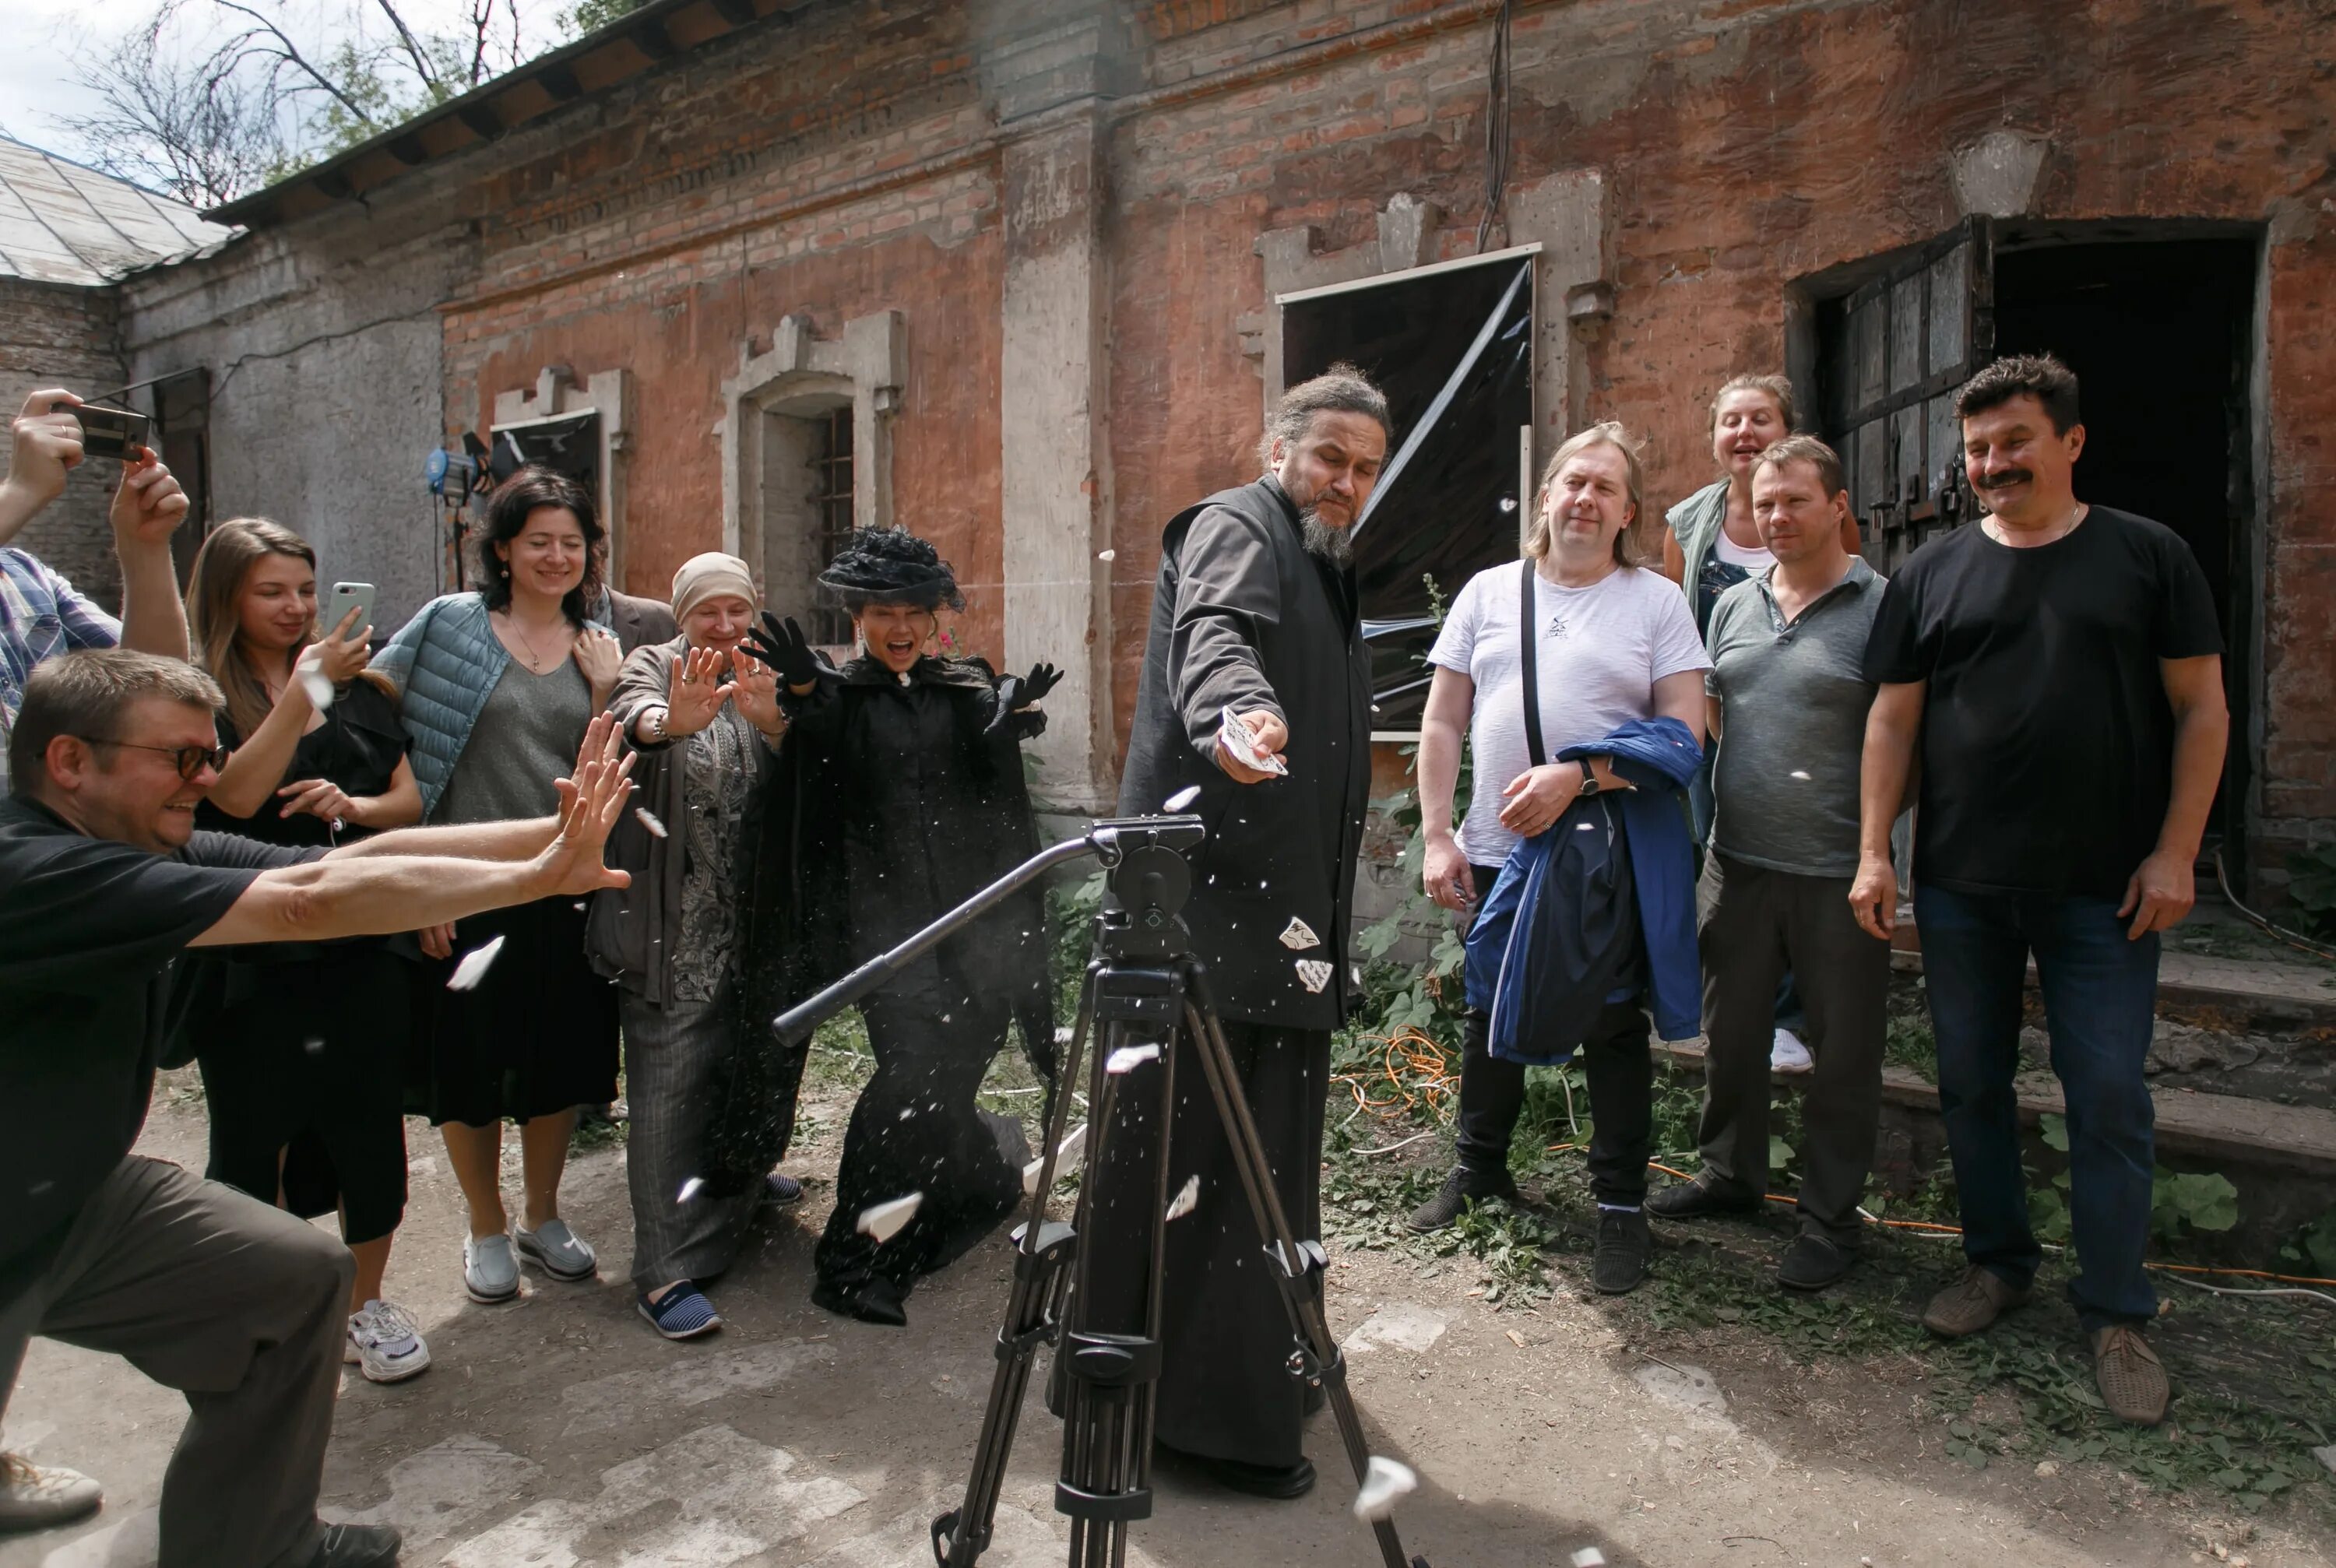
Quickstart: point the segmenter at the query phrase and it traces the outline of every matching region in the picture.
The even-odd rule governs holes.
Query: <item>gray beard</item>
[[[1319,521],[1316,513],[1310,509],[1301,514],[1303,549],[1313,556],[1340,570],[1352,565],[1353,552],[1350,529],[1332,528]]]

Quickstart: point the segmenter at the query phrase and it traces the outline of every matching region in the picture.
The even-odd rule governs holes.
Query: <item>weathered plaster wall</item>
[[[468,234],[432,204],[405,199],[371,211],[354,205],[229,244],[217,257],[137,275],[122,287],[130,377],[141,379],[201,365],[210,369],[211,518],[265,515],[298,531],[318,550],[320,580],[368,580],[377,585],[376,631],[385,636],[438,589],[436,511],[422,477],[425,456],[443,443],[440,305],[468,269]]]

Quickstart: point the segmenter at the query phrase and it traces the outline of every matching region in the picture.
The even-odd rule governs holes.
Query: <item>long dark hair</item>
[[[511,568],[494,548],[511,543],[524,531],[529,519],[537,509],[566,509],[575,517],[586,540],[587,558],[582,581],[563,598],[562,608],[570,621],[580,628],[588,621],[587,608],[599,599],[604,584],[605,537],[591,492],[577,481],[547,468],[532,465],[519,469],[494,489],[478,549],[482,599],[490,611],[508,609],[512,598]]]

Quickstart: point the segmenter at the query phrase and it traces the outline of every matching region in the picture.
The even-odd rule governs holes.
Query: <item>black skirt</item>
[[[201,1014],[194,1033],[210,1117],[209,1176],[271,1204],[278,1200],[302,1217],[342,1211],[344,1240],[354,1244],[389,1235],[400,1222],[407,1194],[407,1157],[401,1100],[403,1071],[411,1039],[409,1005],[416,967],[375,940],[316,947],[291,962],[221,963],[214,975],[219,1006]]]
[[[584,903],[564,896],[488,912],[458,922],[453,959],[423,965],[417,1055],[407,1093],[407,1108],[438,1125],[450,1121],[481,1127],[506,1118],[521,1121],[614,1100],[618,1060],[617,989],[591,970],[584,953]],[[451,992],[444,986],[461,959],[500,934],[505,939],[499,954],[475,989]]]

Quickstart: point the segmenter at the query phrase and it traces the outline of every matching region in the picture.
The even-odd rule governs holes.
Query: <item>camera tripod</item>
[[[1321,1304],[1322,1248],[1294,1238],[1181,913],[1192,886],[1187,855],[1205,836],[1195,815],[1098,820],[1085,836],[1052,846],[903,942],[783,1015],[774,1027],[797,1040],[832,1013],[881,986],[895,970],[1060,864],[1093,853],[1105,868],[1107,891],[1067,1053],[1057,1065],[1056,1086],[1076,1082],[1095,1025],[1103,1034],[1089,1063],[1087,1174],[1071,1224],[1045,1217],[1074,1096],[1054,1092],[1026,1220],[1015,1232],[1015,1276],[996,1350],[998,1362],[962,1505],[933,1521],[930,1536],[939,1568],[970,1568],[990,1544],[995,1513],[1037,1348],[1055,1344],[1065,1433],[1055,1507],[1072,1520],[1069,1568],[1124,1568],[1129,1524],[1148,1517],[1156,1385],[1161,1373],[1162,1267],[1171,1214],[1169,1122],[1182,1041],[1203,1073],[1294,1336],[1289,1374],[1323,1390],[1358,1482],[1371,1457]],[[1097,1193],[1114,1148],[1137,1144],[1120,1192],[1141,1218],[1150,1268],[1139,1304],[1107,1313],[1098,1310],[1095,1253],[1078,1242],[1098,1224]],[[1407,1568],[1394,1524],[1382,1515],[1370,1524],[1386,1568]],[[1129,1190],[1148,1177],[1149,1192]]]

